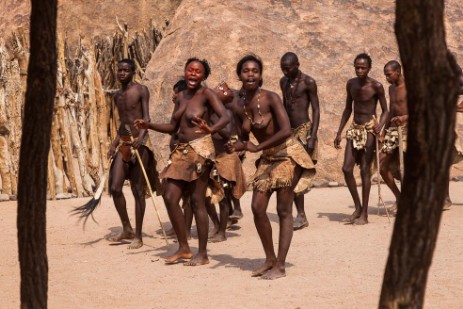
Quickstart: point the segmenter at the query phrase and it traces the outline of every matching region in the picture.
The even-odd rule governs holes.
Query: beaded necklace
[[[257,98],[257,107],[258,113],[260,116],[261,117],[260,122],[256,122],[251,118],[247,112],[246,107],[246,93],[244,94],[243,99],[243,104],[245,116],[250,120],[252,126],[260,126],[263,122],[263,116],[260,109],[260,103],[261,89],[259,86],[259,90]]]
[[[291,84],[289,78],[288,78],[284,95],[285,95],[286,102],[292,104],[296,101],[295,96],[297,93],[298,88],[301,78],[301,71],[299,71],[293,84]]]

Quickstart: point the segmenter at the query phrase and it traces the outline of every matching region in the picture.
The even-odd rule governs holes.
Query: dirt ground
[[[47,212],[47,241],[49,265],[49,308],[305,308],[377,308],[384,269],[393,225],[383,213],[377,215],[377,186],[371,192],[369,222],[368,226],[353,226],[344,224],[340,221],[354,210],[350,196],[346,187],[314,189],[305,196],[310,224],[309,228],[295,232],[287,260],[287,277],[272,282],[250,277],[251,271],[263,261],[264,253],[253,223],[250,205],[251,192],[247,192],[242,201],[245,217],[228,234],[227,242],[209,244],[208,248],[211,264],[199,267],[186,267],[180,264],[166,266],[162,258],[176,250],[176,244],[172,240],[167,247],[159,234],[159,226],[151,201],[147,199],[147,209],[144,228],[144,247],[134,251],[128,250],[126,244],[114,244],[105,240],[105,236],[120,230],[119,220],[110,198],[106,195],[95,215],[98,224],[89,221],[85,230],[69,214],[70,210],[85,203],[88,199],[49,201]],[[425,308],[461,308],[463,284],[463,243],[462,239],[463,205],[463,182],[451,182],[451,195],[454,205],[444,213],[433,263],[429,275],[425,304]],[[0,252],[0,290],[1,308],[19,308],[19,267],[17,253],[16,202],[0,203],[0,221],[3,228],[0,238],[3,248]],[[272,197],[269,212],[276,244],[278,229],[275,201]],[[170,226],[163,203],[159,197],[155,200],[166,228]],[[382,191],[385,204],[392,204],[392,195],[383,184]],[[133,219],[133,200],[125,187],[130,214]],[[195,237],[190,243],[193,250],[197,250],[197,241]]]

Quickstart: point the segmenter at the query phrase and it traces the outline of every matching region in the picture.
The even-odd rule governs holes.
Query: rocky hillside
[[[318,175],[322,179],[342,181],[341,168],[344,151],[337,151],[332,145],[339,123],[345,100],[345,84],[349,78],[354,77],[353,60],[358,53],[368,52],[373,60],[373,68],[370,75],[388,87],[382,71],[385,63],[393,59],[399,59],[395,36],[393,32],[395,1],[389,0],[376,2],[355,0],[343,1],[337,0],[311,1],[237,0],[233,1],[219,0],[184,0],[179,7],[147,69],[145,81],[151,92],[151,114],[154,121],[161,122],[168,120],[173,107],[170,101],[171,87],[183,73],[183,66],[188,57],[195,56],[208,59],[212,67],[212,73],[206,84],[213,86],[224,79],[233,87],[239,87],[235,70],[237,61],[246,53],[253,52],[264,60],[264,87],[280,93],[279,80],[282,75],[279,65],[279,59],[286,51],[294,51],[299,57],[302,71],[314,77],[318,85],[321,108],[321,126],[319,130],[319,142],[322,147]],[[458,54],[461,63],[463,60],[463,25],[461,20],[463,3],[456,0],[448,0],[447,25],[449,47]],[[162,145],[160,153],[164,159],[167,155],[167,137],[160,134],[153,134],[153,141]]]
[[[130,35],[150,24],[151,20],[159,27],[165,26],[165,19],[170,21],[163,38],[147,69],[145,81],[151,92],[151,115],[153,120],[159,122],[168,121],[173,106],[170,102],[172,86],[183,73],[183,65],[188,57],[197,56],[208,60],[212,67],[212,74],[207,83],[214,87],[220,80],[226,80],[233,88],[239,86],[235,72],[236,63],[245,53],[254,52],[264,60],[264,87],[280,93],[278,82],[282,74],[279,67],[279,58],[287,51],[296,52],[299,56],[302,70],[317,80],[321,105],[321,126],[319,132],[319,140],[321,147],[321,158],[317,175],[322,179],[343,181],[340,169],[344,152],[335,150],[332,145],[345,101],[345,82],[354,75],[353,60],[356,54],[367,51],[373,59],[372,77],[377,79],[387,87],[382,71],[383,65],[389,60],[399,58],[393,27],[395,0],[372,1],[352,0],[256,0],[252,1],[240,0],[136,0],[130,1],[108,0],[59,0],[59,32],[66,32],[70,40],[76,41],[80,35],[87,38],[103,34],[111,35],[117,30],[116,15],[122,23],[128,23]],[[28,27],[30,4],[29,0],[3,0],[0,4],[0,37],[9,33],[19,26]],[[449,48],[457,54],[459,62],[463,64],[463,3],[458,0],[447,0],[447,39]],[[156,146],[157,155],[163,162],[168,155],[168,137],[160,134],[152,134],[152,140]],[[460,167],[459,174],[463,173]]]
[[[116,0],[60,0],[58,3],[58,31],[61,33],[66,33],[71,42],[77,42],[80,35],[86,38],[91,38],[96,35],[111,35],[117,31],[116,16],[121,24],[127,23],[129,27],[129,31],[139,31],[154,22],[157,28],[162,28],[166,20],[170,20],[182,0],[132,0],[128,1]],[[2,0],[0,4],[0,36],[7,35],[12,31],[16,30],[18,26],[28,28],[29,24],[30,4],[30,0]]]

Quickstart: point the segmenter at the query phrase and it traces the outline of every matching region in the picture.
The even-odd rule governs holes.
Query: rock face
[[[121,24],[127,23],[129,27],[129,31],[138,31],[144,28],[147,28],[152,20],[160,29],[164,24],[165,20],[170,20],[175,13],[176,9],[182,0],[133,0],[129,1],[117,0],[98,0],[94,1],[84,0],[60,0],[58,3],[58,31],[67,34],[71,42],[76,42],[81,34],[90,38],[96,35],[100,35],[107,34],[112,35],[117,29],[117,25],[115,20],[117,15]],[[15,31],[18,26],[29,27],[29,16],[31,8],[30,0],[2,0],[0,4],[0,36],[4,35],[8,35],[11,31]]]
[[[294,51],[299,57],[302,71],[312,76],[317,81],[321,108],[321,123],[318,136],[321,149],[317,172],[318,178],[343,182],[341,170],[344,150],[338,151],[332,146],[344,106],[346,81],[355,76],[353,61],[357,53],[366,52],[372,56],[373,64],[370,76],[381,82],[387,90],[388,86],[383,74],[383,66],[387,61],[399,58],[393,26],[395,15],[395,0],[381,1],[372,6],[371,1],[347,0],[317,1],[261,0],[247,1],[183,0],[175,15],[149,65],[145,77],[145,82],[151,93],[151,117],[154,122],[169,122],[172,109],[171,96],[172,86],[183,74],[184,63],[191,55],[207,59],[212,67],[212,74],[206,82],[211,88],[224,79],[232,87],[239,88],[236,72],[236,64],[243,55],[252,52],[260,56],[264,62],[264,87],[280,94],[279,80],[282,75],[279,64],[280,57],[287,51]],[[463,30],[461,18],[463,3],[455,0],[448,0],[447,32],[449,48],[458,54],[459,62],[463,63]],[[164,163],[168,155],[168,136],[150,132],[158,157]],[[248,176],[254,165],[248,162]]]

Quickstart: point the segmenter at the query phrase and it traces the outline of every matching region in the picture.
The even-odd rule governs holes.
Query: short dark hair
[[[389,66],[395,71],[401,71],[401,66],[399,62],[395,60],[390,60],[392,61],[389,61],[385,64],[384,69],[387,69],[385,68]]]
[[[355,66],[355,62],[359,59],[365,59],[367,61],[369,69],[370,68],[372,67],[372,60],[370,56],[366,53],[361,53],[357,55],[354,60],[354,64]]]
[[[135,62],[131,59],[126,59],[128,58],[124,59],[123,59],[118,62],[119,64],[124,63],[128,64],[131,69],[132,72],[135,72]]]
[[[174,85],[173,88],[174,91],[177,87],[178,92],[180,92],[187,89],[187,84],[185,80],[183,79],[178,80]]]
[[[286,61],[291,61],[289,62],[299,64],[299,62],[298,58],[296,54],[292,52],[286,52],[281,58],[281,62]]]
[[[239,78],[243,66],[245,62],[251,61],[256,62],[260,70],[261,76],[262,76],[263,72],[263,63],[261,59],[257,55],[253,54],[249,54],[245,56],[238,62],[236,69],[236,73]],[[263,82],[263,81],[262,77],[259,82],[259,86],[262,86]]]
[[[200,59],[196,57],[192,57],[188,59],[185,65],[184,70],[186,71],[187,66],[191,63],[194,62],[198,62],[203,66],[205,71],[204,74],[204,79],[207,79],[208,77],[211,73],[211,69],[207,60],[205,59]]]

